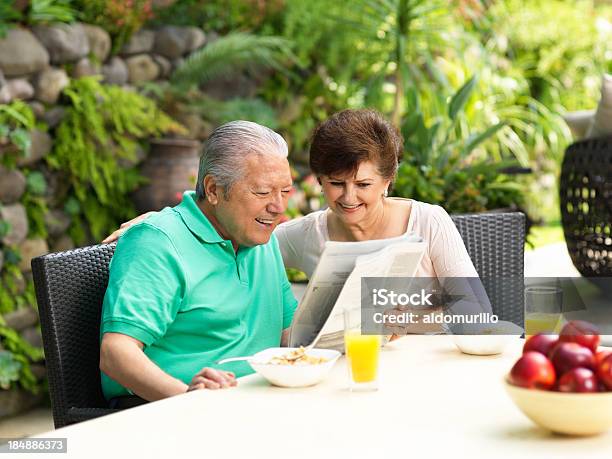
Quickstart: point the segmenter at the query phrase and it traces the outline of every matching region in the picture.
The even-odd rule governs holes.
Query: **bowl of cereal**
[[[312,348],[306,349],[302,347],[294,348],[281,347],[266,349],[256,354],[248,360],[249,365],[259,374],[275,386],[296,388],[316,385],[325,379],[341,354],[336,350]]]

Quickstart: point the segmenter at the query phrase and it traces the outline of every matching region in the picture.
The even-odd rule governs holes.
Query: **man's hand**
[[[237,385],[237,382],[234,373],[226,371],[205,367],[193,377],[186,392],[195,390],[208,389],[217,389],[233,387]]]

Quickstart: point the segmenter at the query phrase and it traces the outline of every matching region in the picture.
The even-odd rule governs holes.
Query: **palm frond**
[[[235,32],[220,38],[192,54],[172,75],[172,81],[177,84],[194,85],[202,84],[215,78],[229,75],[247,69],[254,69],[263,67],[272,68],[283,71],[288,60],[295,60],[288,40],[275,36],[258,36],[247,33]]]

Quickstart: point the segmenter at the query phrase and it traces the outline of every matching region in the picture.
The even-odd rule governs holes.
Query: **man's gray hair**
[[[288,146],[282,136],[267,127],[248,121],[239,120],[226,123],[214,130],[204,145],[200,159],[198,176],[196,188],[196,194],[199,199],[205,195],[203,184],[204,176],[209,175],[215,178],[217,184],[223,187],[226,198],[234,183],[243,177],[245,158],[250,154],[267,154],[276,155],[286,158],[288,154]]]

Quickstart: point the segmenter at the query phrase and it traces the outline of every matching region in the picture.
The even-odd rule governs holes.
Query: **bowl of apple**
[[[537,425],[554,432],[569,435],[593,435],[604,432],[612,427],[612,349],[599,348],[599,334],[596,327],[586,321],[571,321],[566,324],[558,335],[537,334],[527,339],[523,348],[523,354],[516,362],[505,379],[505,387],[512,400],[523,413]]]

